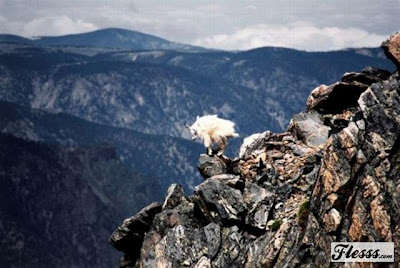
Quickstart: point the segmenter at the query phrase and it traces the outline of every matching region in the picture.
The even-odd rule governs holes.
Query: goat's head
[[[191,134],[192,140],[196,140],[198,137],[198,132],[193,126],[189,126],[185,124],[185,126],[189,133]]]

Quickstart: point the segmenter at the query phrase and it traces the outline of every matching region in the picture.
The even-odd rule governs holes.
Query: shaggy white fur
[[[228,138],[235,137],[239,137],[239,134],[234,131],[235,123],[231,121],[219,118],[215,115],[206,115],[201,117],[197,116],[196,121],[190,126],[185,126],[191,134],[194,141],[197,137],[198,138],[202,139],[209,155],[212,155],[212,149],[213,143],[216,143],[218,147],[218,155],[222,155],[227,145]]]

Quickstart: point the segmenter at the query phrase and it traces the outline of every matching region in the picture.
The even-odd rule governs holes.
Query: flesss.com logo
[[[334,262],[394,262],[394,242],[332,242],[331,245],[331,261]]]

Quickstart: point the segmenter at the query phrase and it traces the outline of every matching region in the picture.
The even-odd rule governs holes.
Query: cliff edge
[[[384,267],[395,267],[400,261],[400,77],[400,35],[396,34],[382,44],[385,53],[399,69],[393,73],[367,66],[361,73],[345,73],[341,81],[329,86],[322,85],[313,90],[307,101],[306,112],[293,116],[286,132],[277,134],[268,131],[255,134],[245,139],[237,159],[229,159],[224,157],[201,155],[197,167],[206,180],[196,187],[193,195],[187,196],[180,185],[174,184],[169,187],[164,203],[154,203],[146,207],[136,215],[127,219],[111,234],[110,243],[125,254],[120,263],[122,267],[343,267],[344,263],[330,263],[330,244],[335,241],[364,242],[395,242],[395,263]],[[378,267],[367,263],[359,264],[355,263],[350,267]]]

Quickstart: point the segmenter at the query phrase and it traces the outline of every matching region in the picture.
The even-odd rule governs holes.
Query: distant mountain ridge
[[[274,131],[282,131],[287,125],[292,115],[303,110],[303,104],[311,89],[320,84],[333,83],[344,71],[361,71],[366,65],[391,70],[394,66],[371,48],[368,56],[355,50],[312,53],[280,48],[262,48],[240,52],[217,51],[192,53],[176,51],[114,51],[89,53],[86,48],[80,53],[78,48],[62,47],[56,49],[52,48],[12,44],[0,44],[0,75],[4,78],[0,83],[0,99],[33,108],[46,109],[65,112],[93,122],[114,126],[128,128],[144,133],[168,135],[178,137],[188,137],[184,125],[194,120],[197,115],[217,113],[221,116],[236,122],[241,135],[245,135],[267,129]]]
[[[203,151],[199,144],[178,138],[161,135],[150,135],[131,130],[93,123],[64,113],[51,113],[37,109],[32,109],[8,102],[0,101],[0,133],[8,134],[25,140],[60,146],[72,147],[85,146],[93,146],[106,144],[115,148],[117,156],[121,159],[125,167],[129,170],[147,177],[147,184],[161,185],[163,191],[171,183],[178,182],[184,186],[188,191],[202,180],[194,167],[196,163],[196,156]],[[147,196],[148,200],[158,200],[157,191]],[[175,159],[178,154],[180,159]]]
[[[0,43],[8,42],[26,44],[46,46],[70,46],[85,47],[108,48],[130,49],[139,50],[167,50],[190,51],[205,51],[205,48],[169,41],[152,35],[130,30],[115,28],[107,28],[90,32],[77,34],[72,34],[60,36],[43,36],[32,38],[25,38],[20,36],[8,34],[0,34]]]

